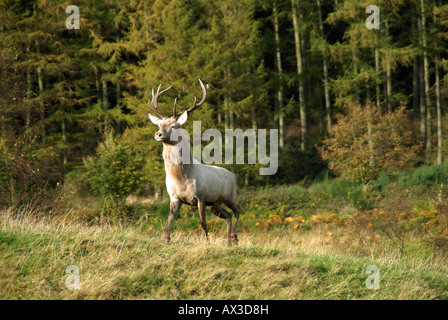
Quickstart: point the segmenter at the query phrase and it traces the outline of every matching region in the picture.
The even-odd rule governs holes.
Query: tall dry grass
[[[403,256],[393,247],[377,241],[374,246],[361,250],[352,244],[341,242],[337,244],[327,241],[325,234],[316,232],[293,232],[285,230],[283,234],[252,234],[240,232],[240,246],[227,247],[224,235],[213,233],[208,245],[201,233],[196,231],[183,232],[175,229],[169,246],[162,243],[161,230],[143,231],[137,225],[126,227],[108,224],[90,226],[62,218],[48,218],[30,210],[10,210],[0,212],[0,299],[7,299],[444,299],[448,298],[448,266],[444,257],[428,255],[423,249],[416,249]],[[377,265],[380,271],[380,290],[370,290],[366,288],[366,281],[369,275],[364,272],[369,265]],[[70,275],[64,271],[68,265],[76,265],[80,271],[80,290],[66,288],[66,280]]]

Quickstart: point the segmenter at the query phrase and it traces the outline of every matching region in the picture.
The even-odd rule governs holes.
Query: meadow
[[[248,299],[252,300],[299,299],[448,299],[447,210],[444,185],[433,181],[444,172],[443,168],[429,167],[392,179],[383,177],[367,188],[358,184],[325,178],[320,181],[277,187],[267,187],[240,190],[240,200],[243,212],[238,229],[240,242],[238,246],[227,246],[224,221],[208,214],[210,244],[205,241],[196,210],[185,206],[173,224],[172,241],[168,246],[162,242],[162,232],[169,206],[166,200],[147,205],[133,205],[133,215],[96,218],[93,209],[72,207],[63,214],[50,214],[41,208],[26,207],[3,209],[0,216],[0,299],[157,299],[161,300],[184,299]],[[65,269],[72,265],[79,269],[80,288],[69,290],[66,285],[70,275]],[[378,268],[378,290],[371,287],[373,274],[365,272],[372,265]]]
[[[0,299],[77,299],[81,300],[192,299],[305,299],[370,300],[403,299],[448,300],[448,181],[446,104],[448,88],[448,5],[436,0],[344,1],[173,0],[97,1],[77,0],[75,6],[61,0],[0,1],[0,177]],[[257,132],[258,151],[258,164],[245,146],[243,160],[231,165],[226,151],[224,166],[237,176],[239,205],[242,211],[237,230],[240,245],[227,247],[225,222],[208,213],[210,243],[206,243],[196,208],[182,207],[174,222],[169,246],[162,242],[170,206],[165,189],[166,174],[161,142],[154,138],[161,128],[148,118],[148,111],[178,119],[172,128],[182,125],[195,138],[193,123],[200,123],[201,133],[212,128],[217,137],[231,129]],[[264,130],[269,133],[269,160],[275,172],[263,176]],[[203,148],[202,155],[208,154],[219,162],[219,148]],[[125,202],[131,196],[146,197],[145,201]],[[227,138],[224,152],[233,142]],[[170,88],[158,102],[158,95]]]

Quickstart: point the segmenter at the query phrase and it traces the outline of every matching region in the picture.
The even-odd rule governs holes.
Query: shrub
[[[421,148],[417,132],[413,128],[411,121],[404,108],[384,114],[369,102],[363,107],[355,103],[349,105],[347,115],[340,116],[337,123],[329,130],[329,137],[325,139],[319,151],[323,159],[328,161],[329,167],[332,171],[348,180],[360,182],[366,184],[377,178],[382,171],[391,172],[408,167],[415,161]]]
[[[448,183],[448,162],[442,165],[430,166],[425,165],[415,169],[415,170],[410,173],[404,173],[399,176],[399,180],[405,185],[409,187],[421,185],[428,186],[433,186],[437,185],[441,183]]]
[[[123,205],[127,195],[138,191],[147,180],[142,171],[145,163],[144,155],[137,151],[131,142],[124,139],[115,137],[113,131],[105,132],[104,141],[97,146],[97,155],[87,157],[84,161],[84,176],[88,185],[93,193],[101,196],[104,202],[110,200],[112,207],[119,205]]]
[[[61,177],[55,166],[55,155],[51,148],[47,149],[37,149],[35,142],[25,135],[14,137],[13,142],[0,136],[0,207],[7,207],[13,205],[27,205],[30,203],[37,205],[51,205],[53,198],[56,194],[53,188]]]

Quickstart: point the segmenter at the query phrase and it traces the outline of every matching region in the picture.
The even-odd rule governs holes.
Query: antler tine
[[[202,88],[203,96],[200,102],[198,103],[197,104],[197,99],[198,98],[194,97],[194,102],[192,107],[188,109],[187,108],[189,107],[185,107],[179,114],[176,114],[175,109],[175,105],[173,112],[175,117],[179,117],[184,111],[190,112],[196,109],[202,105],[205,101],[207,96],[207,93],[209,89],[209,85],[207,84],[205,87],[204,85],[200,79],[198,79]]]
[[[173,112],[173,116],[177,118],[177,117],[181,114],[177,115],[179,114],[176,114],[176,110],[177,96],[174,101]]]
[[[162,85],[160,84],[157,90],[157,92],[155,96],[154,93],[154,89],[152,89],[152,98],[151,103],[149,100],[148,103],[151,109],[157,113],[160,117],[165,118],[165,117],[161,112],[158,107],[158,100],[159,96],[171,88],[171,86],[165,89],[160,92],[160,89]]]

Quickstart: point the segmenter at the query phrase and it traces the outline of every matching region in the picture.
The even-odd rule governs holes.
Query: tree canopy
[[[448,5],[439,0],[410,0],[375,1],[379,11],[379,29],[368,29],[365,22],[370,15],[365,9],[372,3],[365,0],[225,0],[188,0],[74,1],[80,12],[80,29],[66,28],[66,1],[54,0],[15,1],[0,0],[0,111],[0,204],[20,203],[30,191],[63,183],[67,174],[85,167],[85,159],[104,159],[106,152],[104,137],[112,131],[118,136],[127,135],[115,141],[121,158],[127,149],[132,154],[144,155],[145,162],[134,166],[153,190],[164,184],[161,146],[152,139],[156,128],[149,123],[147,113],[151,90],[161,84],[173,87],[160,102],[161,109],[169,113],[175,97],[182,107],[190,104],[199,93],[198,77],[210,85],[208,101],[191,118],[202,121],[202,129],[251,128],[280,129],[280,168],[274,177],[260,177],[251,165],[233,165],[243,184],[291,182],[316,175],[336,159],[328,154],[322,158],[318,150],[326,139],[336,139],[340,128],[332,129],[340,120],[361,121],[363,129],[369,121],[360,115],[374,105],[378,123],[371,127],[374,137],[382,136],[384,125],[397,129],[394,134],[405,134],[418,127],[420,152],[413,152],[412,165],[443,163],[446,152],[444,136],[446,132],[445,107],[448,95]],[[402,124],[397,110],[407,110],[412,117]],[[409,154],[397,137],[396,152]],[[185,127],[192,129],[191,120]]]

